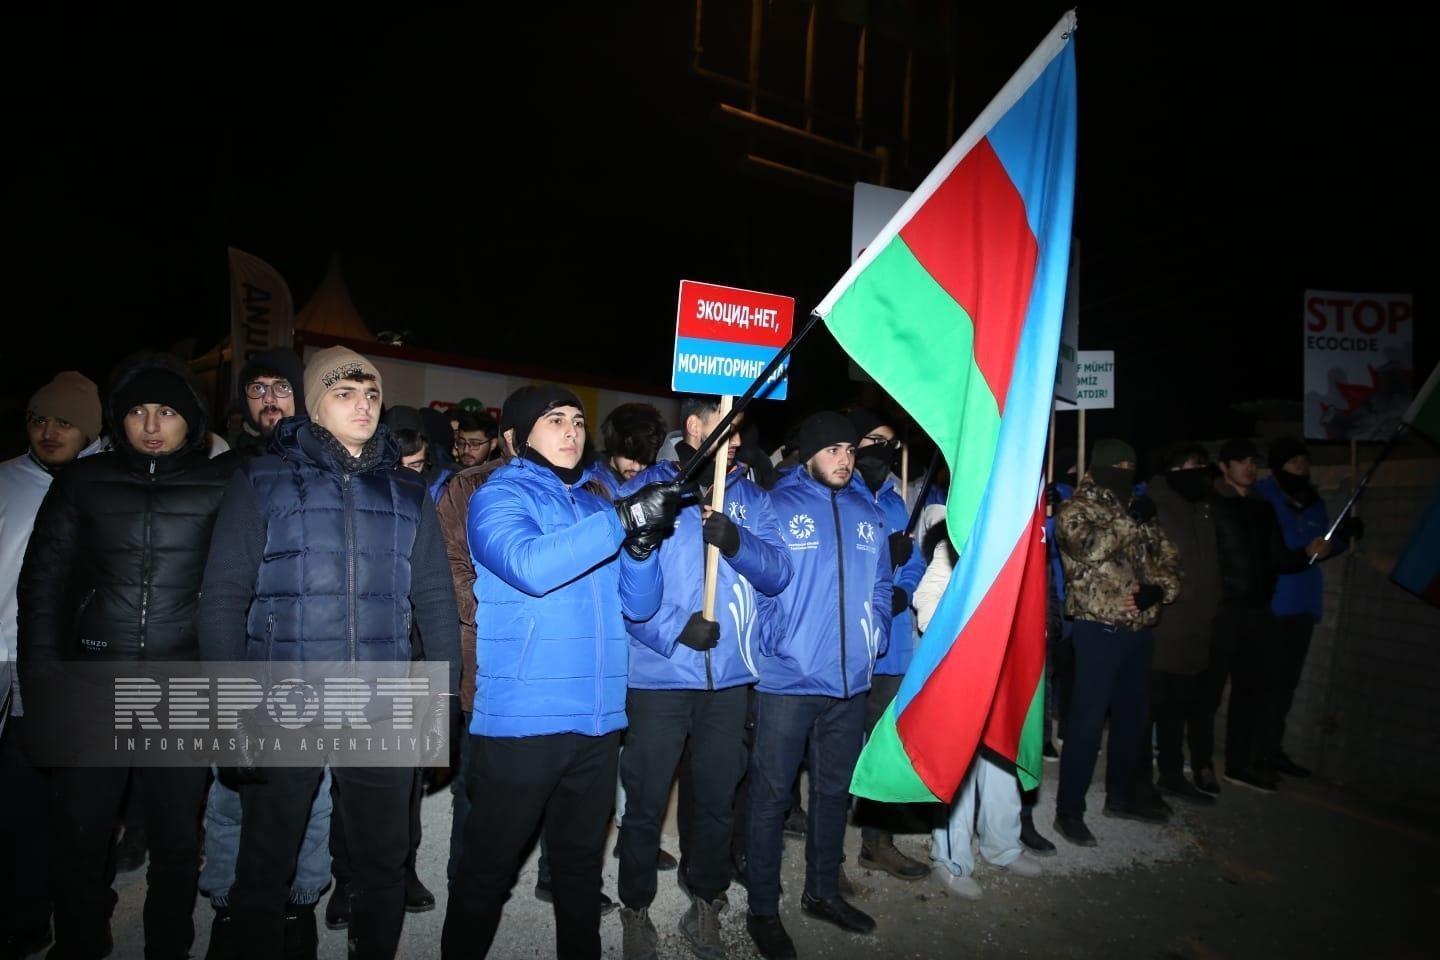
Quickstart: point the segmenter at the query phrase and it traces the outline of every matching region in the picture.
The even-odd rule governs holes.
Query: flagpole
[[[910,535],[915,531],[919,518],[925,504],[925,497],[930,487],[942,455],[941,451],[937,448],[927,468],[911,509],[905,532]]]
[[[1408,430],[1408,424],[1401,422],[1388,439],[1382,449],[1331,524],[1323,539],[1328,542],[1332,540],[1338,528],[1357,503],[1379,466],[1390,454],[1398,442]],[[1316,561],[1316,556],[1311,556],[1309,562],[1312,566]]]
[[[676,481],[683,485],[689,481],[702,464],[705,454],[718,439],[726,434],[727,429],[737,416],[741,414],[763,386],[812,329],[820,318],[820,314],[812,312],[805,323],[776,355],[743,394],[736,399],[732,408],[721,419],[681,470]]]

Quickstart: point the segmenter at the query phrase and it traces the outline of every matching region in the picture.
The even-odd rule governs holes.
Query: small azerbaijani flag
[[[853,776],[852,793],[885,802],[950,801],[981,743],[1015,763],[1023,785],[1038,783],[1046,589],[1040,485],[1064,305],[1073,209],[1076,139],[1075,12],[1065,15],[816,309],[851,357],[901,404],[936,443],[950,466],[947,526],[960,559],[897,695],[865,746]]]
[[[1393,581],[1432,605],[1440,607],[1440,484],[1437,484],[1410,540],[1391,575]],[[1405,424],[1427,436],[1432,441],[1440,445],[1440,365],[1436,366],[1404,417]]]

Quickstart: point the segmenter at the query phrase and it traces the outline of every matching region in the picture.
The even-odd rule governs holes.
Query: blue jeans
[[[239,794],[215,780],[211,784],[205,808],[205,859],[199,882],[199,889],[210,897],[213,907],[226,907],[234,880],[241,835],[241,803]],[[311,807],[290,892],[290,902],[299,905],[315,904],[329,883],[331,872],[329,839],[332,805],[330,768],[326,767]]]
[[[1075,655],[1074,687],[1062,756],[1056,814],[1072,818],[1086,813],[1085,796],[1093,775],[1108,710],[1110,728],[1106,776],[1107,805],[1126,809],[1135,803],[1136,769],[1149,717],[1149,686],[1154,644],[1150,630],[1130,631],[1095,622],[1075,620],[1072,633]]]
[[[749,814],[747,843],[749,911],[758,916],[778,916],[780,871],[783,848],[783,824],[802,759],[807,761],[810,793],[806,841],[806,893],[813,899],[832,899],[839,895],[838,880],[850,795],[850,782],[864,737],[867,697],[862,693],[848,699],[759,693],[757,697],[756,727],[749,774]]]

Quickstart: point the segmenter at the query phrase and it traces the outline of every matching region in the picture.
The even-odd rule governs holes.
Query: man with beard
[[[796,957],[795,947],[779,916],[783,820],[802,759],[808,759],[810,802],[802,912],[849,932],[864,934],[875,930],[875,920],[846,901],[839,891],[839,873],[849,800],[849,785],[864,736],[866,699],[876,659],[886,651],[892,608],[892,584],[888,526],[873,501],[852,484],[857,436],[853,423],[842,414],[822,410],[801,423],[796,444],[802,466],[786,475],[771,492],[771,500],[795,573],[776,601],[763,603],[754,745],[751,756],[748,837],[748,931],[762,956],[770,960]]]
[[[453,450],[457,464],[461,470],[474,467],[492,458],[498,451],[498,426],[493,418],[482,412],[464,412],[458,417],[454,437]]]
[[[296,354],[290,349],[278,348],[257,354],[248,361],[242,369],[240,380],[240,398],[245,413],[241,435],[233,447],[242,457],[249,458],[264,453],[275,427],[282,419],[295,416],[297,409],[304,410],[302,367]]]
[[[1310,771],[1287,756],[1283,749],[1284,726],[1302,671],[1314,626],[1321,619],[1323,604],[1323,581],[1321,568],[1318,563],[1278,577],[1271,605],[1274,621],[1275,648],[1274,705],[1261,741],[1267,767],[1280,774],[1299,778],[1309,776]],[[1273,506],[1288,548],[1304,547],[1328,531],[1330,523],[1324,501],[1310,479],[1310,452],[1299,439],[1287,437],[1276,440],[1268,450],[1267,462],[1272,476],[1256,482],[1255,490]],[[1359,537],[1364,531],[1358,518],[1347,518],[1332,539],[1327,561],[1343,551],[1352,537]]]

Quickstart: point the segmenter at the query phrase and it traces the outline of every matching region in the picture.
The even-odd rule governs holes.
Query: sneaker
[[[1043,871],[1040,865],[1023,851],[1016,859],[1003,866],[1004,869],[1020,877],[1033,878],[1041,876]]]
[[[807,830],[807,815],[803,807],[797,807],[788,813],[783,824],[783,831],[784,835],[796,838],[805,838]]]
[[[407,872],[405,884],[405,911],[412,913],[427,912],[434,909],[436,904],[434,895],[420,880],[416,872],[412,866]]]
[[[850,904],[841,896],[823,900],[810,897],[808,894],[802,894],[801,903],[802,912],[851,933],[866,934],[873,932],[876,926],[874,919]]]
[[[747,912],[746,921],[746,929],[761,956],[768,960],[796,960],[797,954],[793,941],[788,934],[778,916],[758,916]]]
[[[1021,844],[1035,856],[1047,857],[1055,856],[1057,852],[1055,844],[1038,832],[1033,823],[1033,816],[1026,811],[1021,818]]]
[[[696,898],[691,901],[690,908],[679,922],[679,929],[694,953],[703,960],[725,960],[726,955],[720,935],[719,913],[724,908],[720,900],[709,902]]]
[[[121,837],[116,844],[114,853],[116,873],[134,872],[145,864],[147,857],[147,841],[144,827],[125,828]]]
[[[1225,773],[1225,781],[1267,794],[1275,792],[1278,784],[1274,776],[1257,770],[1241,769],[1232,771],[1228,768]]]
[[[1182,776],[1177,775],[1173,777],[1162,776],[1158,782],[1158,789],[1165,795],[1174,797],[1189,804],[1200,806],[1214,806],[1218,799],[1211,794],[1201,790]]]
[[[553,903],[553,893],[548,879],[543,881],[538,880],[534,889],[535,898],[546,903]],[[616,909],[617,904],[602,891],[600,895],[600,913],[602,917],[608,915]]]
[[[1311,770],[1295,762],[1282,753],[1276,762],[1275,766],[1276,772],[1282,775],[1299,779],[1311,776]]]
[[[332,891],[326,906],[324,920],[327,929],[334,930],[346,929],[349,925],[350,915],[350,891],[348,882],[337,880]]]
[[[1212,768],[1202,768],[1194,773],[1193,778],[1196,788],[1206,793],[1218,797],[1222,790]]]
[[[960,876],[953,873],[944,865],[936,864],[932,871],[934,878],[956,895],[965,900],[976,901],[982,898],[983,891],[976,881],[970,876]]]
[[[862,843],[858,861],[861,866],[867,869],[885,872],[899,879],[912,882],[924,879],[930,872],[926,865],[904,854],[896,848],[891,838],[887,837],[872,844]]]
[[[1076,846],[1092,847],[1097,846],[1098,842],[1086,825],[1082,816],[1065,816],[1057,815],[1054,821],[1054,829],[1065,839]]]
[[[637,910],[621,907],[620,914],[622,925],[622,950],[624,960],[658,960],[657,948],[658,934],[648,915],[648,907]]]

